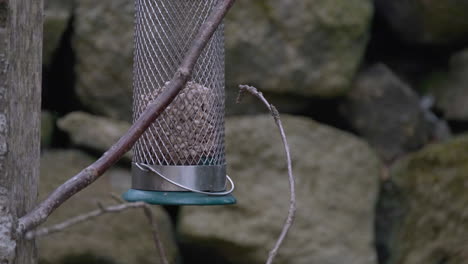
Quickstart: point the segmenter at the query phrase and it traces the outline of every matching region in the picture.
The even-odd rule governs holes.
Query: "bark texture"
[[[11,264],[17,263],[25,264],[36,263],[36,251],[34,241],[27,241],[16,236],[17,219],[31,210],[36,201],[39,175],[40,139],[40,123],[42,44],[42,30],[43,0],[0,0],[0,263]]]

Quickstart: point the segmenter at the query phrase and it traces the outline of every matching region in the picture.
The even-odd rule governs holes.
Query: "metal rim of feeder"
[[[175,99],[141,137],[133,147],[132,178],[132,188],[122,196],[129,202],[142,201],[153,204],[196,205],[210,205],[233,204],[237,200],[230,194],[234,189],[234,183],[226,174],[224,136],[224,26],[221,24],[198,59],[191,79]],[[135,37],[133,95],[133,105],[134,121],[144,111],[148,103],[158,96],[173,76],[200,27],[219,0],[135,0]]]

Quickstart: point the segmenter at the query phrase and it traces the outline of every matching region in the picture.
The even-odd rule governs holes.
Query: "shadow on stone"
[[[84,264],[82,263],[91,264],[116,264],[116,263],[108,258],[94,255],[90,253],[84,253],[82,254],[73,254],[65,256],[58,261],[59,262],[53,263],[45,260],[41,260],[40,259],[39,264]]]

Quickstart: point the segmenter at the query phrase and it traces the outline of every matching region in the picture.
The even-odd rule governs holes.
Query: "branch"
[[[27,232],[25,236],[28,240],[34,239],[40,237],[46,236],[51,234],[63,231],[68,228],[74,225],[87,221],[91,220],[107,213],[117,213],[122,212],[128,209],[132,209],[139,208],[143,209],[144,213],[148,220],[151,226],[153,239],[157,250],[161,259],[161,263],[165,264],[169,264],[163,245],[160,238],[159,231],[154,215],[149,205],[142,202],[138,202],[134,203],[123,203],[118,205],[106,207],[102,206],[102,204],[98,204],[99,209],[83,214],[76,216],[58,224],[49,227],[41,228],[37,230]]]
[[[239,85],[240,90],[239,95],[237,101],[239,104],[242,99],[243,95],[247,92],[256,97],[263,102],[270,112],[271,113],[280,132],[286,155],[290,190],[290,202],[288,214],[287,218],[283,226],[282,231],[273,249],[269,252],[269,256],[266,263],[271,264],[277,254],[280,247],[288,233],[290,228],[292,225],[295,218],[296,206],[295,179],[292,170],[292,164],[291,159],[290,150],[284,130],[280,117],[279,113],[275,106],[269,103],[265,98],[261,92],[260,92],[254,87],[246,85]]]
[[[125,203],[114,206],[104,207],[102,205],[98,205],[99,209],[83,214],[77,216],[55,225],[48,227],[46,227],[31,231],[27,232],[25,236],[28,240],[49,235],[55,233],[62,231],[72,226],[92,219],[100,216],[106,213],[116,213],[124,211],[128,209],[137,208],[142,208],[145,203],[136,202],[138,203]]]
[[[164,248],[164,246],[160,238],[159,229],[155,220],[153,212],[149,206],[145,204],[143,208],[145,214],[151,226],[152,230],[153,239],[155,243],[156,249],[158,250],[160,258],[161,258],[161,263],[165,264],[169,264]]]
[[[186,84],[192,74],[195,63],[235,0],[223,0],[218,3],[208,18],[201,26],[199,31],[185,57],[172,79],[166,87],[158,97],[148,105],[146,109],[134,123],[124,136],[95,162],[67,181],[50,194],[48,197],[29,213],[19,219],[17,233],[21,235],[37,226],[45,221],[50,214],[63,203],[75,194],[88,186],[96,180],[108,169],[120,159],[124,154],[130,150],[138,139],[174,99]]]

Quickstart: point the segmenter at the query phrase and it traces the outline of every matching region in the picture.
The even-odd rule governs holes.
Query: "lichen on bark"
[[[8,194],[8,190],[5,188],[0,186],[0,263],[5,264],[9,263],[13,263],[15,258],[16,242],[13,237],[14,229],[14,218],[11,213],[8,206],[9,201]]]

